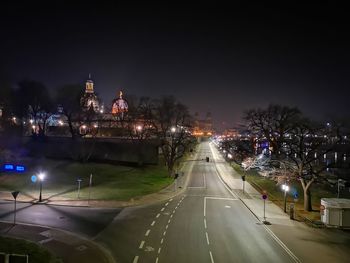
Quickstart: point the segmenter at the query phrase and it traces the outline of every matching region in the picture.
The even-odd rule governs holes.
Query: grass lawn
[[[92,185],[90,195],[92,200],[117,200],[124,201],[144,195],[156,192],[170,184],[172,180],[167,174],[167,170],[165,166],[155,165],[156,166],[133,167],[96,163],[87,163],[83,164],[78,162],[62,161],[46,159],[41,161],[42,165],[35,165],[24,174],[3,173],[0,177],[0,191],[11,191],[16,190],[20,191],[20,195],[24,195],[28,198],[37,199],[39,194],[39,182],[35,183],[31,182],[31,176],[41,171],[46,172],[46,177],[43,183],[43,199],[68,200],[73,199],[77,199],[78,190],[78,184],[77,179],[82,179],[81,184],[80,199],[89,199],[89,182],[90,174],[92,174]]]
[[[47,250],[31,242],[23,240],[3,237],[0,236],[0,252],[9,254],[13,254],[28,255],[29,257],[29,263],[61,263],[62,261],[54,256]]]
[[[303,204],[304,200],[302,187],[299,181],[290,182],[290,189],[287,195],[287,208],[289,204],[294,202],[293,194],[296,192],[298,193],[298,199],[295,203],[295,206],[297,215],[304,217],[312,221],[316,221],[320,220],[320,214],[319,209],[322,198],[337,197],[332,193],[323,189],[315,184],[311,186],[312,204],[314,211],[310,212],[306,212],[303,208]],[[273,202],[282,208],[284,204],[284,193],[280,185],[276,185],[276,182],[262,176],[257,173],[257,171],[252,170],[246,172],[246,180],[254,187],[259,191],[262,192],[263,190],[267,191],[269,200]],[[240,175],[244,174],[244,172],[238,164],[231,163],[233,167]]]

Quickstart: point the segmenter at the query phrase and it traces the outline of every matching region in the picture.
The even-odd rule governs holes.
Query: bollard
[[[290,210],[289,208],[290,215],[290,219],[293,220],[294,220],[294,204],[290,204]]]

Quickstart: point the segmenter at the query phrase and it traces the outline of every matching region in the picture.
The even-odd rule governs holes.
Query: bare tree
[[[24,80],[18,83],[19,88],[16,91],[16,106],[15,108],[16,114],[21,120],[21,125],[23,125],[23,121],[29,117],[31,119],[38,130],[37,134],[41,137],[46,135],[46,123],[52,109],[52,103],[51,98],[47,89],[42,83],[30,80]]]
[[[333,165],[333,163],[325,163],[322,159],[324,155],[334,151],[334,146],[338,143],[341,136],[334,136],[334,132],[337,133],[337,131],[328,128],[323,125],[313,123],[305,118],[297,123],[291,132],[291,137],[285,141],[286,143],[289,161],[295,165],[291,166],[294,175],[300,182],[303,188],[304,200],[304,211],[312,211],[311,192],[311,187],[314,182],[318,180],[323,181],[325,180],[325,176],[324,171]]]
[[[265,109],[253,109],[249,110],[245,113],[243,118],[247,123],[248,128],[252,133],[258,140],[266,139],[269,143],[272,149],[272,154],[276,156],[283,154],[282,147],[283,143],[285,139],[293,129],[295,123],[297,123],[301,116],[301,112],[296,108],[291,108],[286,106],[276,105],[271,104]]]
[[[161,139],[161,147],[165,162],[168,168],[169,175],[172,175],[176,161],[179,160],[190,147],[193,141],[189,129],[191,125],[191,117],[186,106],[178,102],[172,97],[165,97],[155,102],[153,111],[154,121],[153,125],[156,129],[158,137]]]
[[[79,136],[79,127],[73,124],[80,121],[78,120],[81,119],[81,111],[80,100],[82,93],[81,85],[77,84],[72,84],[70,85],[66,85],[58,88],[56,95],[55,100],[57,104],[62,106],[63,114],[66,118],[71,136],[73,139]]]

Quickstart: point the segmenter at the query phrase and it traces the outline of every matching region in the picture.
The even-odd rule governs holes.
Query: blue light
[[[31,176],[31,180],[34,184],[37,180],[37,176],[33,175]]]
[[[14,170],[14,165],[10,164],[5,164],[4,166],[4,170],[10,171]]]
[[[20,172],[24,172],[25,170],[25,166],[19,165],[16,166],[16,171]]]

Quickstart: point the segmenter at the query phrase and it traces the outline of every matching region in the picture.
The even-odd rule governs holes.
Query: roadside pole
[[[267,198],[267,195],[266,191],[263,191],[262,200],[263,198],[263,215],[264,219],[263,223],[265,224],[267,223],[266,218],[265,212],[266,208],[265,210],[266,207],[265,203]]]
[[[14,198],[14,202],[15,200],[14,205],[14,226],[16,223],[16,200],[19,193],[19,191],[15,191],[11,193]]]
[[[89,205],[91,194],[92,180],[92,174],[90,174],[89,185],[89,192],[88,199],[88,203]]]
[[[78,186],[78,190],[77,197],[79,200],[80,194],[81,183],[82,179],[80,177],[78,180],[77,178]]]

